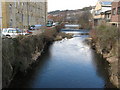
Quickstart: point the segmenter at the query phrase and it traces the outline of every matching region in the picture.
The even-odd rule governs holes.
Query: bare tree
[[[90,20],[92,16],[90,12],[88,11],[83,12],[81,15],[78,16],[78,24],[82,25],[81,26],[81,28],[90,29],[91,27]]]

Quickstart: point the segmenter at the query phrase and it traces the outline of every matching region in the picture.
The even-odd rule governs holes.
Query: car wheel
[[[7,38],[11,38],[11,36],[10,35],[6,35]]]

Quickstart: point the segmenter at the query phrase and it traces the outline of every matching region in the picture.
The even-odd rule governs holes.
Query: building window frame
[[[9,4],[10,9],[12,6],[12,4]]]
[[[120,7],[118,7],[117,10],[117,14],[120,15]]]
[[[112,11],[112,15],[116,15],[116,8],[113,8]]]

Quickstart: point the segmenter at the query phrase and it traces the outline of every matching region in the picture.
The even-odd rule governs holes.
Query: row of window
[[[40,9],[40,4],[39,6],[37,5],[28,5],[30,7],[31,7],[35,8]],[[9,4],[9,6],[11,9],[13,5],[11,4]],[[21,5],[24,6],[25,4],[23,2]],[[17,7],[16,3],[14,3],[15,5],[15,7]],[[20,4],[18,2],[18,7]],[[27,3],[26,5],[27,7]]]
[[[34,9],[31,7],[30,6],[28,10],[30,10],[28,11],[34,13],[32,12],[36,13],[34,12],[40,12],[44,9],[40,8],[39,9],[35,8]],[[22,10],[21,8],[21,11],[17,10],[16,13],[22,13],[23,8]],[[12,8],[10,6],[9,11],[11,14],[12,12]],[[26,12],[27,14],[27,9]]]
[[[95,15],[99,15],[101,12],[101,10],[97,10],[96,12],[95,10]]]
[[[120,7],[116,8],[113,8],[112,11],[112,15],[120,15]]]

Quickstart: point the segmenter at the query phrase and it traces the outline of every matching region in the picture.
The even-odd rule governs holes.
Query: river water
[[[82,30],[79,31],[69,31],[70,34],[74,32],[74,37],[71,39],[62,39],[64,40],[54,42],[42,56],[38,59],[40,61],[34,67],[27,75],[23,76],[20,75],[16,76],[10,86],[11,88],[15,87],[13,88],[103,88],[109,83],[108,76],[107,65],[104,59],[93,50],[91,48],[84,40],[86,40],[84,39],[90,36],[88,35],[80,35],[80,33],[85,33],[88,31]],[[68,31],[63,31],[67,33],[68,33]]]

